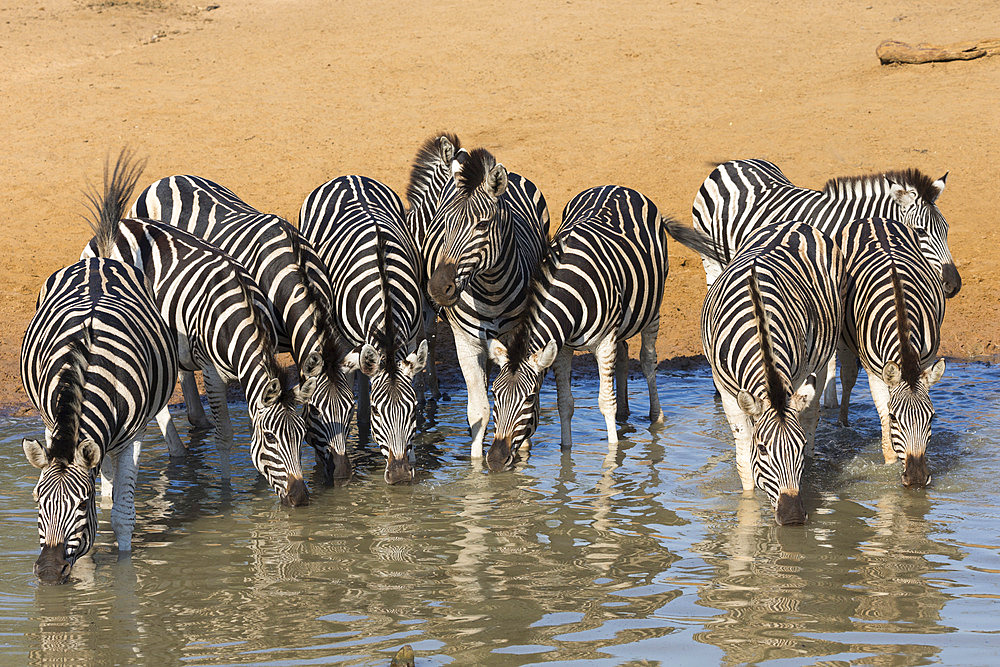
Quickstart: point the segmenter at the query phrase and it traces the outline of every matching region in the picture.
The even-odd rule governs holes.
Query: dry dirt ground
[[[304,195],[326,180],[345,173],[369,174],[403,193],[414,151],[425,138],[442,130],[457,132],[468,147],[487,146],[507,167],[535,180],[547,198],[555,223],[568,198],[589,186],[614,183],[636,187],[677,218],[689,223],[692,198],[714,162],[739,157],[768,157],[797,184],[819,188],[828,178],[915,166],[935,177],[950,172],[940,205],[951,225],[950,244],[965,285],[948,305],[941,353],[956,357],[993,356],[1000,352],[997,241],[1000,57],[916,66],[880,66],[874,50],[883,39],[941,43],[1000,36],[1000,3],[966,0],[953,2],[845,0],[833,3],[712,0],[600,2],[523,0],[517,3],[282,0],[222,0],[207,6],[169,0],[37,0],[29,3],[0,0],[0,248],[0,405],[24,403],[18,369],[19,347],[43,279],[76,258],[89,236],[81,190],[100,177],[103,160],[127,144],[150,159],[140,186],[175,172],[201,175],[225,184],[258,208],[294,220]],[[699,353],[698,314],[705,290],[701,265],[689,251],[671,243],[672,258],[658,347],[660,359]]]

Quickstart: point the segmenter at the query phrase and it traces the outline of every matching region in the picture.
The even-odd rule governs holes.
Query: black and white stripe
[[[307,440],[315,449],[329,477],[350,477],[350,462],[347,456],[344,429],[353,405],[353,393],[342,365],[344,353],[339,347],[330,312],[331,287],[322,263],[292,225],[275,215],[261,213],[244,202],[228,189],[209,180],[193,176],[173,176],[154,182],[139,197],[131,212],[132,217],[151,218],[182,229],[218,247],[242,265],[264,292],[277,328],[279,350],[290,350],[303,378],[317,376],[316,388],[305,408]],[[183,377],[187,403],[197,405],[197,400],[187,392],[195,387],[188,377]],[[321,367],[313,362],[322,359]]]
[[[366,440],[369,426],[386,460],[385,479],[389,483],[413,480],[412,443],[416,427],[416,395],[412,379],[426,364],[427,346],[422,336],[422,267],[419,252],[406,224],[401,200],[391,189],[379,182],[363,176],[342,176],[319,186],[306,198],[300,211],[299,230],[324,262],[329,274],[336,308],[335,318],[343,339],[355,349],[347,356],[353,368],[359,368],[359,433]]]
[[[495,422],[495,438],[487,457],[488,466],[495,471],[511,465],[521,444],[531,437],[537,425],[538,394],[546,369],[553,364],[556,378],[563,448],[571,446],[571,420],[574,404],[570,386],[573,350],[587,350],[595,354],[600,376],[599,404],[606,421],[609,445],[617,443],[616,420],[627,417],[627,339],[641,332],[640,363],[648,384],[651,421],[662,420],[655,378],[656,357],[655,344],[659,326],[659,311],[668,269],[666,224],[654,203],[638,192],[618,185],[587,189],[572,199],[563,211],[563,221],[551,243],[509,346],[493,339],[489,347],[490,357],[501,367],[493,383]],[[611,387],[617,365],[617,399]]]
[[[765,226],[751,235],[709,289],[701,314],[702,342],[735,439],[737,468],[745,491],[760,487],[769,495],[778,524],[802,523],[806,517],[798,491],[805,453],[811,450],[818,418],[817,383],[824,379],[827,363],[836,348],[842,316],[843,259],[833,240],[816,228],[798,221]]]
[[[510,173],[485,149],[457,151],[450,165],[454,177],[444,182],[442,193],[427,192],[428,201],[437,201],[420,247],[428,279],[428,292],[452,329],[458,357],[468,390],[468,417],[472,435],[471,456],[480,459],[490,411],[486,388],[487,376],[487,340],[509,332],[524,306],[527,290],[547,242],[549,217],[544,197],[534,184],[515,173]]]
[[[906,486],[925,486],[930,480],[925,457],[934,413],[928,390],[945,373],[944,359],[935,360],[945,308],[945,298],[934,269],[922,254],[918,235],[906,226],[895,221],[865,219],[853,222],[844,227],[838,240],[844,256],[847,274],[842,341],[839,351],[843,389],[841,420],[846,426],[850,392],[856,380],[858,359],[867,372],[871,393],[881,421],[884,460],[888,464],[902,459],[904,465],[902,480]]]
[[[51,275],[40,292],[37,310],[27,329],[21,351],[21,376],[28,398],[42,416],[45,427],[45,445],[27,437],[22,444],[29,463],[42,470],[34,493],[39,505],[38,526],[42,550],[34,570],[44,582],[63,582],[74,562],[92,547],[97,527],[95,497],[98,466],[112,485],[111,523],[121,551],[130,551],[135,518],[134,495],[142,433],[150,417],[156,415],[165,428],[166,406],[176,381],[177,361],[174,338],[157,311],[143,275],[118,261],[97,258],[82,260]]]

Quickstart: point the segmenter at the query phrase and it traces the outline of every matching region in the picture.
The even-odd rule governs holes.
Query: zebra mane
[[[920,356],[912,342],[910,334],[909,318],[907,313],[902,284],[891,252],[891,248],[886,229],[884,225],[876,225],[873,220],[872,226],[877,240],[882,247],[889,260],[892,287],[893,291],[896,324],[900,347],[901,363],[900,367],[902,380],[915,389],[920,379]]]
[[[375,220],[376,248],[376,256],[383,303],[384,320],[381,335],[381,345],[385,360],[385,371],[391,380],[396,378],[398,369],[396,354],[398,343],[389,288],[385,257],[385,240],[380,232],[377,220]]]
[[[918,197],[928,204],[933,204],[940,193],[939,189],[934,186],[934,180],[917,169],[912,168],[904,170],[895,170],[869,175],[849,177],[839,177],[828,180],[823,187],[823,193],[829,196],[835,196],[849,199],[865,191],[864,185],[884,186],[886,182],[890,182],[911,187],[916,191]]]
[[[323,369],[331,379],[335,373],[339,371],[340,365],[346,354],[346,350],[334,325],[334,320],[330,304],[324,295],[315,286],[306,269],[306,258],[301,237],[294,228],[288,236],[295,259],[295,270],[316,312],[313,323],[320,335],[321,354],[323,358]],[[320,262],[314,262],[316,269],[320,270]]]
[[[88,201],[90,217],[88,221],[95,236],[97,256],[108,257],[113,250],[119,233],[119,223],[126,214],[128,202],[146,165],[147,160],[136,161],[134,152],[126,147],[121,150],[109,179],[110,160],[106,157],[103,176],[103,192],[99,192],[96,186],[91,185],[84,193]]]
[[[450,170],[450,165],[441,152],[440,138],[444,137],[451,143],[457,152],[461,147],[460,142],[457,136],[452,133],[439,133],[427,139],[418,151],[411,169],[410,177],[406,192],[406,196],[411,208],[415,207],[420,199],[427,194],[427,186],[433,179],[435,173],[442,170],[446,172]]]
[[[759,337],[763,363],[765,372],[765,381],[766,391],[772,407],[781,419],[785,416],[788,400],[787,391],[775,365],[772,340],[770,335],[768,319],[759,286],[755,265],[751,264],[748,283],[754,314],[754,318]]]
[[[74,339],[69,342],[68,358],[58,376],[55,391],[50,457],[63,459],[73,462],[79,435],[80,416],[83,398],[84,374],[91,361],[87,342],[90,338],[89,332],[84,328],[84,340]]]
[[[475,148],[469,154],[469,158],[462,163],[460,168],[455,176],[458,193],[464,197],[470,197],[484,181],[496,163],[495,157],[487,150],[483,148]]]

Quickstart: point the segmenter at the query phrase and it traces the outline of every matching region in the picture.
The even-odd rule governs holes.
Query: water
[[[1000,367],[953,362],[932,395],[938,415],[930,449],[933,486],[923,491],[901,488],[898,468],[882,466],[876,416],[864,380],[855,391],[852,428],[838,428],[826,413],[817,440],[817,460],[806,468],[803,490],[809,521],[804,527],[776,527],[764,495],[742,498],[724,414],[714,401],[708,367],[662,372],[658,380],[667,422],[653,431],[642,417],[648,408],[642,379],[632,379],[632,429],[609,455],[593,377],[577,377],[576,447],[561,454],[553,382],[542,393],[543,416],[531,458],[512,473],[486,474],[469,462],[462,393],[439,405],[419,435],[418,478],[412,486],[386,487],[378,454],[360,453],[357,478],[344,488],[322,488],[312,479],[313,503],[297,510],[281,507],[238,450],[230,489],[218,483],[214,445],[196,438],[186,461],[173,464],[152,428],[142,457],[133,556],[118,559],[105,510],[94,556],[80,561],[66,586],[38,586],[31,571],[38,550],[32,489],[37,477],[20,450],[20,437],[42,433],[37,418],[13,418],[0,421],[0,664],[385,665],[403,643],[414,646],[418,665],[624,664],[919,665],[991,664],[1000,648],[1000,465],[995,452],[1000,433]],[[237,435],[248,432],[243,410],[235,409]]]

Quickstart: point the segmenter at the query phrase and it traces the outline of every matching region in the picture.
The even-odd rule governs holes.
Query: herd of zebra
[[[310,192],[301,207],[298,228],[278,216],[259,212],[222,185],[191,175],[156,180],[126,209],[144,166],[127,150],[105,167],[103,189],[89,192],[94,234],[78,262],[52,274],[44,283],[21,349],[21,379],[45,426],[45,442],[23,439],[25,456],[41,473],[35,489],[40,546],[34,572],[45,582],[62,582],[95,539],[98,472],[119,550],[128,552],[135,520],[134,495],[142,431],[154,415],[173,457],[185,451],[166,406],[179,376],[191,427],[214,427],[222,479],[228,479],[233,435],[227,407],[227,383],[238,382],[247,400],[252,464],[288,506],[309,502],[299,454],[303,439],[312,446],[329,482],[352,475],[346,440],[355,409],[359,441],[375,440],[385,458],[387,484],[413,480],[415,418],[427,395],[438,397],[434,327],[439,317],[450,327],[467,390],[472,459],[481,459],[491,410],[486,386],[492,370],[494,437],[484,460],[491,471],[507,470],[527,451],[538,422],[540,386],[549,366],[554,370],[563,449],[572,445],[571,361],[575,350],[592,351],[599,366],[599,404],[610,444],[617,442],[616,423],[627,418],[628,339],[641,333],[640,367],[649,387],[650,421],[663,420],[656,387],[656,343],[667,268],[667,236],[697,251],[704,260],[709,288],[701,315],[702,341],[735,439],[737,469],[745,491],[765,490],[781,525],[806,521],[798,488],[805,456],[811,453],[823,388],[841,360],[843,422],[859,364],[864,365],[881,422],[885,463],[903,460],[903,483],[922,486],[930,479],[924,456],[934,413],[927,390],[945,371],[936,356],[945,300],[962,285],[947,246],[947,225],[935,202],[945,185],[913,170],[830,180],[821,192],[794,186],[774,164],[761,160],[736,160],[716,166],[695,197],[693,229],[669,219],[649,198],[624,186],[600,186],[583,191],[566,204],[561,224],[550,238],[546,200],[533,182],[508,170],[485,149],[466,150],[453,134],[428,139],[416,154],[404,203],[389,187],[363,176],[337,177]],[[194,375],[201,370],[211,418],[204,413]],[[283,369],[275,358],[289,351],[295,365]]]

